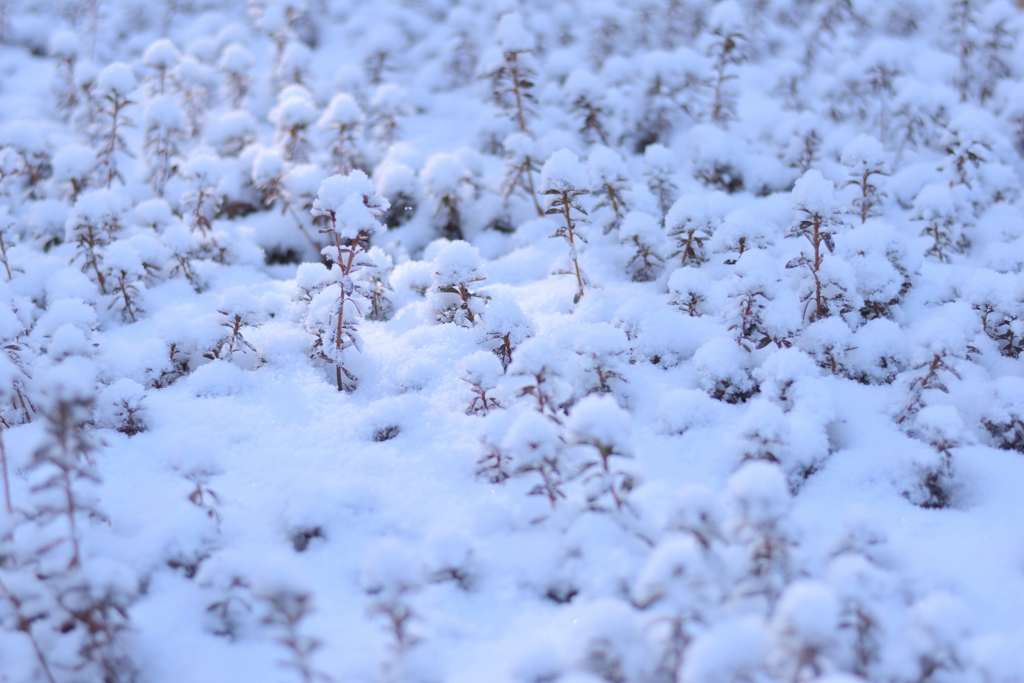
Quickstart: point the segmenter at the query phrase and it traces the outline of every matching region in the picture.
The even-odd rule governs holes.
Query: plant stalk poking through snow
[[[46,610],[28,610],[24,600],[12,592],[4,583],[0,580],[0,599],[7,603],[14,615],[15,621],[15,629],[24,634],[28,638],[38,665],[47,683],[57,683],[41,643],[33,632],[33,625],[37,622],[46,619],[47,615]]]
[[[321,641],[314,637],[303,635],[300,630],[304,621],[312,612],[310,594],[287,590],[278,590],[262,598],[267,607],[267,612],[261,623],[277,631],[275,641],[287,651],[288,657],[279,662],[281,667],[295,671],[302,683],[310,683],[333,680],[329,675],[315,669],[312,660],[313,656],[323,645]]]
[[[40,527],[43,543],[38,554],[43,555],[64,544],[69,546],[69,558],[65,568],[71,570],[81,565],[80,538],[78,523],[81,516],[101,516],[83,492],[84,485],[97,484],[99,480],[93,469],[91,458],[95,445],[86,430],[86,423],[91,412],[93,399],[74,397],[58,399],[46,416],[46,438],[33,454],[27,470],[34,480],[30,490],[37,501],[28,518]],[[51,525],[61,517],[66,518],[68,527],[66,536],[48,538]]]
[[[707,53],[713,64],[713,74],[710,78],[713,94],[710,112],[710,118],[719,125],[724,124],[735,117],[735,94],[729,89],[729,83],[738,77],[730,69],[744,60],[740,46],[746,40],[740,29],[743,18],[739,4],[731,2],[725,2],[717,5],[712,15],[710,37]]]
[[[129,154],[127,143],[123,134],[125,128],[133,125],[130,119],[126,118],[125,111],[133,103],[128,96],[136,86],[135,78],[130,68],[122,63],[114,63],[103,69],[97,78],[97,87],[100,98],[100,113],[104,120],[97,136],[100,142],[100,148],[98,154],[98,166],[106,186],[110,187],[115,179],[125,182],[119,170],[117,157],[122,154]]]
[[[842,298],[842,294],[834,292],[835,287],[822,270],[826,248],[829,253],[834,252],[832,225],[835,201],[833,184],[816,171],[809,171],[796,184],[793,193],[799,217],[797,223],[787,232],[787,237],[804,237],[810,245],[811,253],[803,252],[785,264],[787,268],[805,267],[812,277],[813,287],[804,297],[806,319],[813,321],[832,315],[832,301]]]
[[[563,489],[564,482],[561,459],[564,444],[559,433],[558,425],[536,412],[528,411],[521,414],[510,426],[501,443],[501,450],[509,455],[515,467],[514,473],[519,476],[538,477],[539,481],[530,489],[529,495],[545,497],[553,510],[559,502],[567,497]]]
[[[552,236],[564,238],[569,247],[569,254],[577,286],[573,301],[578,304],[584,294],[586,281],[579,263],[577,240],[585,241],[578,231],[576,222],[587,213],[580,204],[579,199],[582,195],[587,194],[587,173],[573,152],[563,149],[552,155],[542,168],[541,181],[542,192],[547,199],[546,214],[560,216],[563,222]]]
[[[4,498],[4,507],[7,514],[9,515],[13,514],[13,507],[10,486],[9,472],[6,449],[3,439],[3,431],[0,429],[0,474],[2,474],[2,482]]]
[[[534,72],[529,62],[529,58],[533,45],[533,40],[525,28],[519,14],[511,13],[503,16],[499,22],[497,30],[498,42],[502,51],[503,61],[497,68],[487,74],[492,80],[494,96],[499,105],[509,113],[520,132],[528,133],[527,116],[531,113],[531,107],[536,98],[533,93],[534,83]]]
[[[433,283],[429,298],[436,320],[442,323],[452,323],[464,327],[471,327],[476,325],[482,316],[484,304],[489,297],[476,291],[478,284],[486,278],[480,271],[480,257],[476,248],[464,241],[453,241],[445,246],[435,257]]]
[[[484,351],[479,351],[466,358],[462,364],[461,380],[470,386],[471,399],[465,411],[466,415],[481,415],[486,416],[489,412],[503,407],[501,403],[494,395],[498,381],[502,374],[503,369],[499,360],[495,355]]]
[[[497,38],[502,54],[502,62],[485,75],[491,80],[495,102],[511,117],[519,134],[532,137],[527,120],[533,112],[532,105],[537,100],[533,92],[535,72],[531,64],[531,55],[534,41],[524,26],[520,15],[511,13],[502,16],[497,28]],[[513,189],[519,187],[529,194],[539,215],[541,211],[533,187],[534,166],[531,154],[524,153],[525,143],[519,142],[511,145],[512,167],[508,176],[513,180],[507,186],[506,196]]]
[[[359,312],[353,296],[357,293],[353,277],[354,271],[359,265],[358,257],[369,249],[371,236],[382,228],[381,219],[388,209],[388,201],[377,194],[369,178],[362,171],[354,171],[346,176],[335,175],[324,180],[320,187],[312,212],[315,217],[327,219],[321,230],[332,244],[324,249],[324,255],[333,261],[330,268],[337,273],[337,303],[330,322],[329,340],[322,337],[318,340],[320,354],[334,362],[336,383],[339,391],[354,387],[355,377],[343,364],[343,354],[346,349],[359,346],[354,318]]]
[[[588,453],[576,475],[582,482],[586,490],[587,507],[593,511],[612,512],[611,502],[615,511],[630,510],[628,495],[635,485],[633,475],[613,467],[615,460],[632,457],[628,445],[630,416],[608,396],[591,396],[582,400],[571,412],[568,426],[572,436],[572,444],[585,449]]]
[[[881,143],[865,134],[856,138],[845,147],[842,154],[842,161],[849,170],[849,178],[844,185],[856,187],[857,193],[853,201],[853,207],[863,225],[868,218],[876,213],[876,208],[884,197],[876,184],[874,177],[888,175],[885,170],[884,152]]]

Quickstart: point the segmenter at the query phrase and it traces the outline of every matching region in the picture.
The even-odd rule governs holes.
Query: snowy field
[[[1021,683],[1024,679],[1024,206],[1024,11],[1007,0],[0,0],[0,683]]]

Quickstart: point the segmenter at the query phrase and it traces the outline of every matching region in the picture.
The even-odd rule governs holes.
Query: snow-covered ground
[[[212,683],[216,682],[493,683],[1018,683],[1024,679],[1024,196],[1024,44],[1019,39],[1024,12],[1005,0],[498,0],[353,2],[330,0],[0,0],[0,470],[0,683]]]

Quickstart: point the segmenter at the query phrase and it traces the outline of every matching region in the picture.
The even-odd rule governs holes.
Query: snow
[[[133,216],[135,220],[144,225],[150,226],[155,230],[170,224],[173,219],[173,213],[171,207],[165,200],[157,198],[151,198],[138,203],[133,210]]]
[[[256,154],[252,163],[252,179],[254,184],[258,187],[263,187],[274,181],[279,179],[285,168],[285,162],[281,153],[273,149],[261,149]]]
[[[180,52],[171,40],[167,39],[160,39],[153,42],[144,52],[142,56],[142,62],[147,66],[156,69],[169,69],[176,63],[180,56]]]
[[[654,216],[640,211],[631,211],[624,217],[619,230],[621,235],[624,239],[631,238],[635,238],[647,241],[661,240],[662,232],[657,220]]]
[[[682,667],[682,680],[686,683],[723,683],[747,678],[761,667],[767,648],[765,635],[753,619],[737,619],[721,623],[699,637],[692,647],[692,651]]]
[[[628,413],[619,407],[610,396],[589,396],[578,404],[566,426],[582,441],[592,441],[614,449],[620,452],[628,451],[630,432],[630,418]]]
[[[736,509],[736,513],[743,522],[759,523],[780,518],[784,515],[790,504],[790,497],[783,474],[776,465],[765,462],[751,462],[742,466],[728,481],[727,490],[730,501]]]
[[[588,188],[586,169],[573,152],[567,149],[560,149],[552,154],[544,164],[541,170],[540,185],[543,192],[553,191],[558,192]]]
[[[355,98],[347,93],[338,93],[332,97],[319,121],[321,127],[353,125],[360,123],[363,118],[363,112]]]
[[[514,12],[503,15],[499,20],[494,34],[498,44],[504,52],[523,52],[531,50],[533,46],[533,39],[524,24],[522,16],[518,13]]]
[[[464,241],[457,240],[445,244],[436,252],[433,261],[435,278],[437,282],[445,285],[463,283],[470,283],[479,278],[480,257],[478,248]]]
[[[597,185],[616,179],[624,174],[626,169],[624,160],[616,151],[601,145],[595,145],[591,150],[587,159],[587,163],[593,185]]]
[[[709,24],[715,31],[724,35],[733,32],[739,32],[742,28],[744,24],[743,18],[744,14],[744,10],[740,3],[735,0],[726,0],[718,3],[714,6],[709,14],[708,19]]]
[[[834,184],[823,176],[819,170],[811,169],[799,178],[794,185],[792,195],[795,206],[814,214],[827,215],[834,210],[836,201]]]
[[[107,245],[104,255],[104,264],[113,271],[122,270],[135,274],[140,274],[142,270],[142,260],[138,252],[131,243],[125,240],[119,240]]]
[[[777,637],[791,642],[797,657],[802,649],[819,650],[829,648],[840,623],[840,604],[833,591],[827,583],[815,581],[799,581],[789,586],[779,602],[775,616],[774,629]]]
[[[231,43],[224,48],[217,64],[228,73],[244,75],[251,68],[254,63],[254,56],[245,46],[237,43]]]
[[[333,215],[336,227],[345,238],[353,238],[359,232],[372,233],[381,227],[378,219],[379,213],[387,210],[387,201],[377,196],[371,180],[362,171],[356,170],[345,176],[333,175],[323,180],[319,187],[313,207],[314,213],[328,213]]]
[[[559,448],[558,429],[550,420],[532,411],[527,411],[520,414],[508,428],[501,445],[512,457],[517,464],[524,466],[537,465],[541,460],[555,456]]]
[[[878,169],[884,165],[886,157],[884,149],[880,141],[876,138],[868,135],[860,134],[848,142],[842,149],[841,158],[843,164],[861,172]]]
[[[519,1],[349,3],[284,0],[177,3],[173,12],[132,0],[100,2],[95,15],[50,3],[9,0],[0,12],[0,614],[0,680],[20,683],[331,680],[355,683],[643,683],[1017,681],[1021,674],[1024,545],[1018,527],[1024,444],[1024,195],[1023,12],[1008,0],[961,3],[637,2],[542,3]]]
[[[424,184],[428,191],[438,196],[455,192],[466,177],[468,172],[457,155],[445,153],[432,155],[424,165],[422,173]]]
[[[155,96],[147,102],[145,113],[145,121],[147,126],[152,126],[168,130],[184,130],[186,122],[185,112],[171,95]]]
[[[90,173],[95,164],[95,154],[88,146],[77,144],[69,144],[57,152],[53,158],[53,170],[55,178],[64,181],[69,181],[84,178]]]
[[[48,45],[50,54],[61,59],[73,59],[78,56],[80,49],[80,43],[76,34],[72,31],[65,29],[59,29],[54,31],[50,37]]]
[[[136,79],[132,69],[129,65],[121,62],[116,62],[103,67],[99,72],[96,79],[97,87],[100,93],[116,95],[123,98],[128,96],[136,86]]]
[[[299,91],[285,94],[281,97],[270,115],[272,121],[281,128],[290,128],[311,125],[317,118],[317,111],[308,93]]]

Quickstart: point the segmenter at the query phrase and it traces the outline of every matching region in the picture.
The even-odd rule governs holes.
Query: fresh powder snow
[[[1010,0],[378,0],[0,0],[0,683],[1021,683],[1024,671],[1024,8]]]

